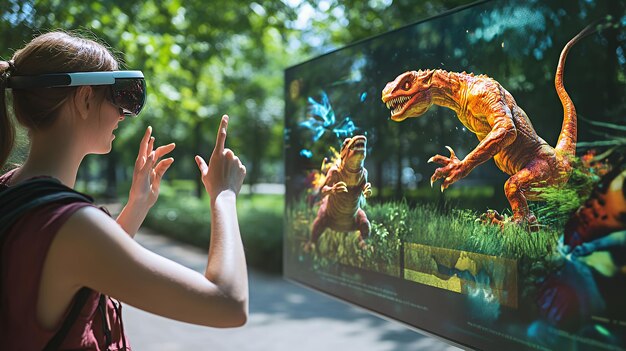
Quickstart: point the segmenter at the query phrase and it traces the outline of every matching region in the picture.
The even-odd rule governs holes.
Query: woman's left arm
[[[133,238],[146,217],[149,210],[155,204],[159,194],[161,179],[174,160],[170,157],[159,161],[160,158],[169,153],[176,147],[174,143],[158,147],[157,149],[153,150],[155,137],[151,137],[152,128],[148,127],[141,141],[138,156],[136,160],[128,202],[119,215],[116,222]]]

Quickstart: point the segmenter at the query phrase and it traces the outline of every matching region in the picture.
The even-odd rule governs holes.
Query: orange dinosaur
[[[512,95],[495,80],[485,75],[476,76],[466,73],[449,72],[442,70],[408,71],[387,84],[382,93],[382,100],[391,111],[391,119],[398,122],[410,117],[420,117],[433,105],[440,105],[455,111],[461,123],[478,137],[479,145],[462,160],[457,158],[452,148],[446,146],[450,153],[450,157],[435,155],[427,161],[440,164],[431,177],[431,186],[437,179],[443,179],[441,191],[469,174],[475,167],[493,158],[497,167],[511,176],[505,183],[504,190],[513,212],[512,222],[532,225],[537,220],[529,210],[527,200],[536,201],[538,194],[530,189],[567,183],[572,169],[572,158],[575,154],[577,131],[577,117],[573,102],[565,90],[563,83],[563,74],[566,57],[571,47],[583,37],[591,33],[592,26],[588,26],[567,43],[561,53],[555,76],[555,87],[564,109],[564,119],[556,147],[552,147],[537,134],[525,112],[518,106]],[[489,211],[484,218],[491,223],[501,224],[506,220],[495,211]]]
[[[360,232],[358,245],[362,248],[366,247],[365,239],[370,235],[371,225],[362,207],[362,200],[372,195],[371,185],[368,181],[366,168],[363,166],[366,155],[367,138],[361,134],[350,138],[345,138],[340,153],[340,158],[328,170],[324,184],[320,190],[323,196],[317,216],[313,223],[310,240],[306,243],[304,248],[306,252],[311,251],[324,231],[328,228],[338,231],[348,232],[356,230]]]

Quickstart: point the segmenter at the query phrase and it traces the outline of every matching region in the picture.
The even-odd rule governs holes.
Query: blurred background
[[[246,327],[227,331],[191,326],[145,313],[128,305],[124,313],[133,346],[149,350],[194,350],[208,347],[226,350],[303,350],[338,349],[381,350],[457,350],[451,346],[419,335],[399,324],[389,322],[315,292],[287,283],[281,279],[284,196],[283,134],[284,130],[284,69],[361,40],[390,31],[474,2],[470,0],[269,0],[265,1],[205,0],[0,0],[0,59],[7,60],[36,35],[53,30],[73,31],[98,40],[110,47],[122,63],[122,69],[143,70],[148,86],[147,104],[139,118],[125,120],[119,127],[111,154],[87,156],[79,172],[77,188],[92,195],[116,212],[125,203],[140,139],[147,125],[152,125],[158,146],[176,141],[175,162],[165,176],[159,200],[148,216],[136,240],[149,249],[199,271],[204,269],[210,235],[209,200],[204,192],[193,157],[198,154],[208,157],[213,147],[220,116],[227,113],[231,116],[227,146],[235,150],[248,169],[246,182],[238,201],[240,225],[250,269],[251,292],[250,319]],[[551,40],[559,33],[558,22],[563,15],[586,13],[594,0],[569,1],[567,12],[550,2],[526,1],[533,8],[532,15],[512,19],[532,27],[492,28],[484,34],[496,43],[498,30],[507,30],[519,37],[528,36],[534,47],[504,47],[535,58],[535,76],[524,74],[524,62],[503,61],[499,66],[506,75],[505,86],[522,91],[534,91],[533,82],[554,73],[554,60],[542,60],[543,55],[557,55],[562,47]],[[616,31],[606,38],[607,53],[619,58],[613,64],[621,66],[621,75],[602,78],[617,88],[596,99],[603,91],[588,91],[596,101],[623,100],[625,54]],[[599,141],[585,146],[626,145],[626,141],[610,123],[602,126],[612,128],[597,137]],[[28,148],[28,137],[22,130],[10,162],[19,164],[25,159]],[[558,131],[550,126],[534,126],[552,144]],[[408,187],[397,175],[394,189],[385,189],[391,195],[404,192]],[[606,117],[606,122],[623,122],[624,108],[619,108]],[[403,163],[392,159],[380,165],[397,170]],[[442,53],[453,50],[454,42],[441,42]],[[623,13],[624,3],[611,1],[616,13]],[[584,57],[594,63],[599,60],[593,52]],[[547,22],[535,21],[534,15],[551,19]],[[542,98],[532,103],[541,108]],[[454,52],[462,57],[469,53]]]
[[[283,123],[284,113],[284,69],[356,41],[386,32],[473,2],[468,0],[415,1],[409,0],[327,1],[273,0],[255,2],[227,0],[151,0],[137,1],[115,0],[0,0],[0,59],[7,60],[37,34],[58,29],[77,32],[90,38],[96,38],[110,47],[122,63],[123,69],[143,70],[148,86],[147,104],[138,119],[126,119],[119,127],[111,154],[88,156],[80,168],[77,188],[93,195],[102,203],[124,203],[129,187],[139,142],[146,127],[151,124],[158,145],[176,142],[177,146],[173,153],[175,162],[166,175],[159,200],[146,220],[145,225],[173,238],[205,248],[209,243],[210,225],[207,213],[209,201],[204,192],[193,157],[198,154],[208,157],[214,144],[219,117],[227,112],[231,117],[227,146],[235,150],[247,167],[248,173],[238,206],[242,232],[250,266],[277,274],[281,272],[284,199]],[[10,162],[19,163],[24,160],[28,147],[28,139],[22,131]]]

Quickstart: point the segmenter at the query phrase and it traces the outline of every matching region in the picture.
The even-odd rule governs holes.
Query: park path
[[[249,320],[244,327],[232,329],[220,329],[197,326],[168,319],[142,311],[124,304],[124,317],[126,332],[135,351],[219,350],[224,351],[285,351],[289,350],[308,351],[334,350],[383,351],[455,351],[459,349],[436,339],[420,334],[396,322],[383,319],[371,314],[364,310],[285,280],[281,276],[267,274],[249,269],[250,309]],[[206,251],[173,241],[150,230],[142,228],[135,238],[144,247],[199,272],[203,272],[206,264]]]

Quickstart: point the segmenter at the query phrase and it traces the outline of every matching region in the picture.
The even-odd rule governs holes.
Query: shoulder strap
[[[94,202],[93,198],[78,192],[64,185],[54,178],[38,178],[25,181],[11,187],[3,187],[0,191],[0,254],[4,245],[5,239],[4,233],[23,215],[29,211],[38,207],[53,203]],[[58,349],[83,308],[92,290],[87,288],[82,288],[77,294],[75,301],[69,314],[60,329],[47,344],[43,351],[50,351]]]
[[[0,192],[0,233],[2,233],[15,223],[23,214],[37,207],[52,203],[88,202],[93,204],[93,198],[78,192],[62,184],[58,180],[51,178],[39,178],[25,181],[11,187],[6,188]]]
[[[90,294],[91,294],[92,290],[88,288],[83,288],[76,294],[76,299],[68,316],[64,321],[62,326],[59,330],[47,344],[43,350],[44,351],[53,351],[58,350],[64,340],[69,332],[72,326],[78,317],[81,311],[85,305]]]

